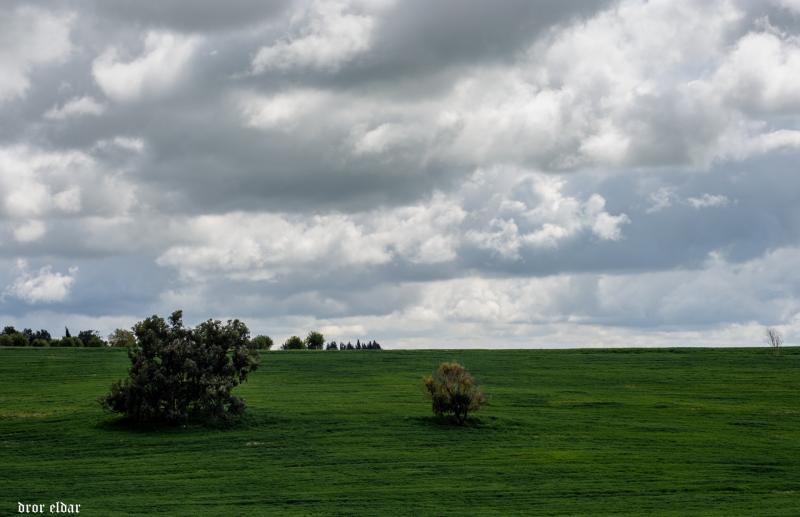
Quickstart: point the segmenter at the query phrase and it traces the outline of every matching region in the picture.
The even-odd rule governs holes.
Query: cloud
[[[102,115],[105,111],[106,107],[93,98],[88,96],[72,98],[61,106],[54,106],[44,114],[44,117],[51,120],[64,120],[70,117],[87,115],[96,116]]]
[[[295,129],[297,124],[303,117],[312,116],[330,102],[330,97],[323,92],[312,90],[295,90],[288,93],[282,93],[267,97],[258,94],[247,92],[238,93],[235,97],[242,116],[247,126],[255,128],[268,129],[276,129],[289,131]]]
[[[149,31],[144,38],[144,49],[140,56],[127,61],[120,57],[120,49],[113,47],[107,49],[92,62],[92,74],[97,83],[106,95],[114,100],[123,102],[137,100],[147,96],[164,94],[177,85],[194,53],[198,43],[197,38],[161,31]]]
[[[67,298],[74,283],[78,271],[77,267],[71,267],[66,274],[53,272],[51,266],[44,266],[36,272],[30,272],[26,262],[20,260],[17,265],[19,274],[12,284],[7,287],[5,293],[24,301],[29,304],[62,302]]]
[[[289,70],[299,68],[306,68],[335,71],[344,63],[369,50],[376,21],[370,10],[383,7],[387,2],[371,1],[349,2],[338,0],[317,0],[307,7],[302,7],[292,16],[293,34],[270,45],[261,47],[252,59],[252,71],[257,74],[273,70]]]
[[[795,11],[796,13],[800,13],[800,0],[773,0],[773,2],[786,8]]]
[[[81,211],[87,215],[124,213],[135,201],[135,191],[122,175],[103,170],[95,157],[81,151],[51,152],[29,147],[0,147],[0,198],[3,213],[12,218],[26,218],[75,213]]]
[[[494,210],[481,210],[483,219],[488,221],[488,229],[474,229],[468,232],[468,239],[479,247],[496,253],[503,258],[518,259],[520,250],[525,247],[542,248],[555,248],[565,240],[575,237],[587,229],[600,240],[616,241],[622,237],[622,225],[629,223],[631,219],[625,214],[612,215],[605,210],[606,201],[600,194],[593,194],[583,201],[563,193],[565,181],[556,177],[533,173],[520,175],[505,191],[495,193],[489,206]],[[494,183],[493,178],[500,171],[492,171],[487,175],[479,174],[475,180],[485,188]]]
[[[30,86],[30,73],[37,67],[60,62],[67,58],[72,50],[70,32],[74,19],[72,14],[62,13],[25,6],[19,6],[6,12],[0,22],[0,102],[12,100],[25,95]]]
[[[276,336],[317,328],[407,345],[552,345],[721,343],[749,339],[760,324],[780,325],[790,334],[799,330],[796,301],[800,292],[790,269],[800,237],[797,106],[798,19],[791,1],[626,0],[553,2],[453,0],[396,2],[359,0],[110,2],[71,0],[46,11],[14,2],[0,25],[0,119],[0,285],[12,287],[23,274],[13,264],[19,256],[37,266],[23,271],[30,278],[80,267],[81,275],[57,307],[25,304],[8,290],[0,305],[2,317],[58,328],[64,320],[104,326],[183,306],[188,318],[245,317],[254,329]]]
[[[715,207],[720,207],[728,205],[730,201],[726,196],[705,193],[700,197],[689,197],[687,201],[689,205],[696,209]]]
[[[649,194],[649,198],[651,205],[646,211],[647,214],[655,213],[672,206],[675,196],[673,188],[667,187],[660,187],[658,190]]]
[[[34,220],[19,224],[13,231],[14,237],[18,242],[30,242],[35,241],[43,237],[46,231],[46,225],[40,221]]]
[[[735,47],[725,58],[712,79],[715,89],[723,94],[735,106],[757,113],[797,112],[800,108],[800,78],[797,73],[800,68],[800,40],[797,36],[779,32],[768,24],[762,31],[748,33],[738,40]]]

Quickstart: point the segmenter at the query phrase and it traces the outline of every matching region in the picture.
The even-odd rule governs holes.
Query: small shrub
[[[459,425],[463,425],[470,413],[478,410],[487,403],[487,399],[481,391],[472,375],[460,364],[456,362],[446,362],[440,364],[434,374],[423,379],[424,385],[428,395],[432,402],[432,411],[438,416],[451,416]]]
[[[773,328],[767,328],[765,332],[766,336],[765,336],[767,344],[770,346],[774,354],[778,355],[780,352],[780,348],[783,344],[783,337],[777,329]]]

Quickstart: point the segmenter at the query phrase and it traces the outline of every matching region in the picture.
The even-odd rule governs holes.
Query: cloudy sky
[[[245,319],[253,331],[280,339],[316,328],[332,339],[376,338],[389,347],[761,345],[764,325],[776,326],[794,343],[800,335],[800,0],[511,0],[500,2],[464,0],[316,0],[9,1],[0,19],[0,322],[21,327],[113,330],[152,314],[182,308],[191,324],[209,317]]]

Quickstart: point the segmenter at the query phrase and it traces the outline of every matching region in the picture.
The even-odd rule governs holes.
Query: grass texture
[[[686,349],[298,352],[262,352],[261,368],[237,392],[247,399],[248,415],[232,428],[128,429],[95,402],[128,369],[127,355],[120,349],[0,349],[0,515],[18,515],[18,503],[81,503],[80,515],[248,516],[255,515],[753,515],[800,515],[800,349],[785,349],[779,357],[764,349]],[[433,418],[420,381],[443,360],[462,362],[484,387],[491,403],[464,427],[454,427]]]

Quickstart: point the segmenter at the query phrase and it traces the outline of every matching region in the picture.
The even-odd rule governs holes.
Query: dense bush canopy
[[[273,340],[269,336],[263,335],[258,335],[251,339],[250,344],[252,348],[259,350],[270,350],[273,345]]]
[[[469,413],[479,410],[486,402],[486,398],[479,388],[474,378],[462,365],[456,362],[446,362],[440,364],[434,374],[423,379],[427,393],[432,402],[432,409],[437,416],[450,415],[460,424],[465,423]]]
[[[136,324],[133,329],[137,342],[136,346],[128,350],[131,365],[129,377],[112,385],[111,392],[100,401],[109,410],[122,414],[135,422],[158,422],[177,423],[196,418],[219,420],[241,414],[245,407],[243,400],[231,394],[232,389],[246,380],[248,374],[257,368],[257,352],[249,348],[249,332],[245,324],[238,320],[230,320],[224,325],[218,320],[209,320],[192,329],[183,326],[181,311],[176,311],[167,321],[155,315]]]
[[[133,332],[129,330],[117,328],[108,337],[108,346],[115,347],[128,348],[136,346],[136,338]]]
[[[315,331],[310,331],[305,340],[306,347],[310,350],[322,350],[325,342],[323,334],[319,332]]]
[[[306,344],[300,337],[296,336],[292,336],[287,339],[284,343],[281,348],[284,350],[302,350],[307,348]]]

